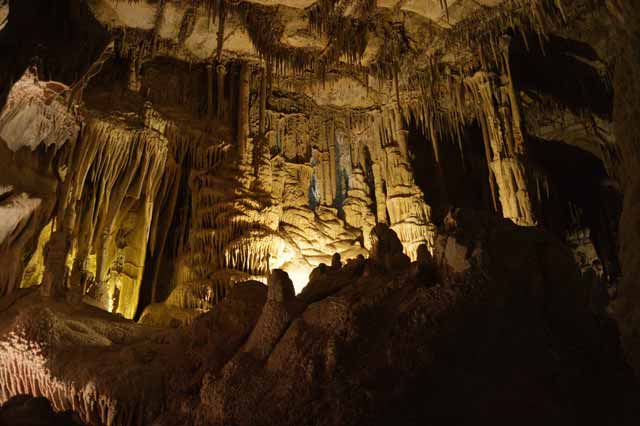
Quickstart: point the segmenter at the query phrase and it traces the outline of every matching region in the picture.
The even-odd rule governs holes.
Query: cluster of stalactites
[[[97,303],[104,308],[111,308],[109,299],[114,289],[109,288],[108,277],[114,258],[114,245],[119,251],[128,246],[127,235],[120,227],[128,214],[134,209],[137,224],[127,231],[136,235],[142,241],[137,241],[138,249],[128,261],[141,269],[131,278],[133,287],[139,286],[149,235],[155,235],[155,230],[151,229],[153,218],[153,205],[164,175],[168,150],[167,141],[156,132],[143,128],[132,128],[124,121],[95,118],[88,120],[75,149],[70,166],[71,174],[65,179],[56,222],[56,230],[49,241],[45,264],[46,269],[43,281],[43,291],[47,294],[58,293],[64,290],[66,280],[64,273],[69,256],[73,256],[73,268],[69,283],[72,296],[81,297],[86,290],[83,278],[89,272],[95,276]],[[93,252],[96,257],[96,271],[87,271],[88,259]],[[134,302],[127,313],[131,317],[135,311]],[[137,289],[128,289],[128,293],[137,294]]]
[[[542,42],[549,30],[568,20],[569,11],[563,5],[562,0],[508,0],[495,7],[484,7],[472,13],[451,28],[442,33],[446,51],[454,50],[468,53],[459,55],[466,60],[452,63],[444,62],[438,52],[421,59],[419,67],[401,67],[411,71],[379,75],[383,79],[396,79],[396,92],[407,92],[408,96],[396,93],[397,102],[404,113],[406,119],[414,118],[425,135],[434,143],[434,152],[438,158],[438,140],[450,139],[457,140],[460,146],[462,132],[466,124],[474,119],[479,119],[476,99],[474,99],[473,88],[468,87],[468,78],[478,70],[490,70],[510,78],[504,53],[504,34],[509,30],[520,33],[526,44],[530,34],[537,34]],[[446,8],[447,4],[443,1],[442,6]]]
[[[549,30],[566,22],[569,17],[569,8],[565,7],[564,0],[506,0],[494,7],[484,7],[468,15],[449,30],[444,37],[448,48],[462,47],[475,51],[483,45],[487,50],[490,56],[498,60],[497,39],[503,34],[509,31],[519,32],[526,41],[528,33],[536,34],[541,38],[545,37]]]
[[[65,101],[70,90],[66,85],[52,81],[39,81],[37,69],[35,67],[26,70],[23,76],[12,88],[9,94],[5,105],[0,114],[0,137],[6,144],[9,149],[15,152],[24,146],[33,151],[41,144],[58,148],[69,141],[74,141],[79,130],[78,119],[73,110],[67,106]]]
[[[264,212],[270,201],[268,192],[269,184],[263,181],[269,178],[270,170],[264,137],[251,138],[249,113],[250,69],[246,63],[240,66],[237,89],[237,113],[236,132],[233,145],[209,132],[185,130],[175,123],[164,120],[150,108],[146,114],[151,127],[164,134],[169,139],[175,158],[188,170],[189,178],[190,207],[184,232],[184,246],[179,254],[185,260],[185,269],[168,302],[189,308],[205,308],[221,299],[230,285],[240,276],[246,278],[263,278],[268,274],[270,253],[278,252],[281,242],[275,233],[278,222],[274,215]],[[208,96],[209,109],[213,108],[213,96]],[[209,113],[208,120],[214,115]]]
[[[201,129],[193,126],[185,128],[184,123],[170,119],[163,115],[148,101],[144,110],[144,121],[146,127],[158,133],[167,139],[171,161],[166,169],[159,194],[165,213],[158,221],[161,227],[157,237],[151,236],[150,248],[157,246],[155,259],[158,264],[166,245],[170,241],[169,256],[176,259],[186,258],[190,271],[178,274],[174,284],[179,285],[185,283],[193,284],[188,292],[181,287],[173,291],[171,300],[176,303],[190,299],[193,303],[178,305],[184,307],[202,308],[209,306],[210,296],[219,293],[212,291],[211,281],[204,282],[208,274],[204,272],[205,266],[211,263],[216,244],[203,245],[198,243],[203,226],[218,226],[211,221],[211,212],[203,202],[213,203],[213,199],[207,195],[209,188],[224,184],[211,173],[221,170],[235,152],[234,145],[229,141],[227,131],[219,127],[215,132],[208,125]],[[214,117],[224,108],[214,106],[214,96],[209,96],[207,120],[213,124]],[[159,276],[159,267],[155,266],[151,280],[152,284],[152,302],[157,302],[157,292]],[[192,195],[191,201],[180,206],[176,204],[180,194],[187,191],[187,184]],[[201,282],[197,285],[192,282],[197,278]],[[167,234],[173,230],[171,239]]]
[[[512,80],[509,61],[509,39],[504,37],[501,41],[501,67],[497,74],[491,71],[480,71],[465,81],[475,112],[476,117],[482,130],[490,182],[495,207],[499,198],[503,216],[521,225],[536,225],[537,220],[532,193],[534,188],[532,180],[536,175],[532,173],[532,167],[529,159],[524,126],[519,98]]]
[[[363,220],[363,232],[377,222],[388,223],[398,234],[409,256],[414,257],[418,246],[425,243],[432,248],[434,230],[431,218],[431,210],[424,200],[424,195],[415,182],[409,157],[408,142],[408,133],[403,111],[393,105],[377,111],[367,112],[366,116],[351,116],[348,124],[354,134],[351,138],[351,158],[354,175],[349,181],[350,186],[346,203],[349,208],[345,213],[349,213],[359,220]],[[375,216],[368,220],[362,212],[367,204]],[[368,202],[357,201],[364,197]],[[359,208],[351,211],[351,206]]]

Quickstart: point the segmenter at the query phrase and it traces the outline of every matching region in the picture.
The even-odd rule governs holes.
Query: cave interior
[[[636,425],[640,423],[640,47],[640,4],[635,0],[0,0],[0,269],[0,426],[41,425],[283,425],[476,425]]]

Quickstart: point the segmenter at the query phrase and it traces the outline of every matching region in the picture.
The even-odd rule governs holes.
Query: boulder
[[[390,272],[396,272],[407,268],[410,263],[409,257],[404,254],[402,244],[396,233],[384,223],[379,223],[371,230],[371,241],[372,247],[370,253],[373,260],[382,265]]]
[[[290,323],[301,310],[303,304],[296,300],[293,284],[286,272],[276,269],[271,272],[268,281],[268,290],[267,299],[257,323],[250,336],[243,350],[252,354],[258,359],[263,359],[268,356],[279,339]]]

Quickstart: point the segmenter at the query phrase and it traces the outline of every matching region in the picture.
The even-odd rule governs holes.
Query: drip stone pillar
[[[137,59],[130,59],[129,67],[128,90],[135,92],[139,92],[142,86],[139,74],[139,68]]]
[[[250,71],[247,63],[243,62],[240,67],[238,97],[238,105],[237,138],[241,161],[250,163],[248,142],[249,132],[249,106],[250,84]]]
[[[398,144],[400,151],[404,158],[408,159],[408,136],[409,132],[405,129],[400,110],[393,110],[394,117],[395,131],[395,138]]]
[[[260,91],[260,98],[259,121],[259,133],[261,136],[265,134],[266,118],[266,111],[267,89],[267,72],[266,68],[262,68],[261,72]]]
[[[328,183],[329,195],[329,204],[333,204],[337,194],[337,169],[336,165],[337,161],[336,154],[336,140],[335,123],[331,120],[327,138],[328,145],[329,179]]]
[[[273,189],[273,172],[270,157],[270,145],[268,137],[266,133],[266,112],[268,68],[264,66],[261,70],[260,83],[259,108],[259,120],[258,137],[253,141],[254,145],[254,159],[253,157],[256,178],[255,185],[257,190],[266,193],[271,193]]]
[[[255,182],[256,172],[253,160],[254,154],[253,140],[249,137],[250,133],[249,103],[250,101],[250,75],[251,71],[247,62],[242,62],[240,69],[238,82],[237,137],[237,141],[239,158],[240,180],[241,184],[247,189],[251,188]]]
[[[73,191],[73,187],[71,183],[73,176],[67,178],[63,188],[64,197],[61,201],[61,206],[57,214],[57,228],[52,234],[49,241],[45,247],[44,258],[44,265],[45,267],[42,284],[40,290],[41,294],[47,297],[56,296],[64,294],[66,288],[67,272],[66,262],[73,245],[73,232],[76,220],[76,213],[75,202],[70,195]]]
[[[224,89],[225,77],[227,72],[226,68],[224,64],[221,63],[216,66],[217,82],[217,105],[216,107],[217,119],[222,120],[224,113]]]
[[[332,140],[333,135],[332,128],[328,122],[323,127],[323,132],[320,136],[320,145],[318,148],[318,169],[319,173],[317,175],[319,182],[321,199],[320,203],[326,206],[331,206],[334,200],[335,184],[334,174],[335,172],[335,161],[331,161],[335,159],[335,146]],[[332,157],[332,150],[334,155]]]
[[[92,219],[95,209],[96,200],[93,198],[83,214],[84,218],[81,222],[79,230],[82,237],[78,239],[72,270],[70,281],[70,290],[67,295],[67,300],[72,303],[81,303],[86,290],[84,279],[89,271],[88,265],[88,261],[91,249],[91,242],[93,238],[94,230],[92,223]]]
[[[495,179],[499,199],[502,206],[503,216],[522,226],[536,226],[537,221],[530,192],[530,185],[527,164],[527,155],[525,142],[517,99],[514,98],[515,91],[508,75],[500,77],[493,73],[485,72],[478,72],[469,81],[476,97],[476,101],[481,109],[479,116],[482,125],[485,138],[486,152],[490,155],[489,162],[490,171]]]
[[[372,171],[374,178],[374,189],[376,201],[376,219],[378,223],[388,223],[387,217],[386,204],[386,194],[384,190],[382,173],[380,165],[376,163],[372,163]]]

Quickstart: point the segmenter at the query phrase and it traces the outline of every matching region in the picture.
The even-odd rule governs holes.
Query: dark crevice
[[[622,194],[607,184],[609,178],[601,161],[588,152],[558,141],[548,141],[531,138],[530,151],[533,160],[543,171],[550,183],[550,196],[542,202],[542,221],[544,226],[564,240],[568,231],[586,227],[591,231],[591,238],[599,257],[603,261],[605,269],[614,277],[619,274],[620,268],[618,260],[617,229],[622,207]],[[577,223],[571,212],[572,206],[578,207],[582,212]]]
[[[526,46],[522,36],[514,36],[511,52],[511,67],[513,79],[521,90],[551,96],[577,114],[589,110],[604,119],[611,119],[613,100],[613,91],[611,86],[608,82],[608,71],[605,66],[592,47],[582,42],[551,35],[543,45],[529,42]]]
[[[0,66],[0,105],[4,103],[11,85],[20,78],[26,68],[31,65],[37,65],[41,79],[58,81],[69,85],[80,78],[102,51],[108,40],[108,33],[94,18],[86,2],[79,0],[10,0],[10,13],[7,25],[0,35],[0,51],[4,57],[10,57],[11,61],[1,61]]]

